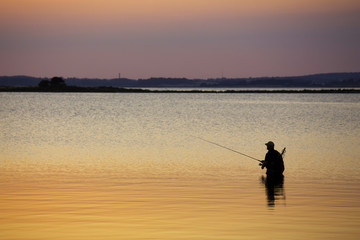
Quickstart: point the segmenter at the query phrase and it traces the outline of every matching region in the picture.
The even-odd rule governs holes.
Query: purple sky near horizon
[[[236,77],[284,76],[331,72],[360,72],[360,0],[295,0],[289,1],[277,0],[91,0],[3,0],[0,3],[0,75],[27,75],[39,77],[63,76],[68,77],[115,78],[119,73],[126,78],[173,77],[201,78]]]

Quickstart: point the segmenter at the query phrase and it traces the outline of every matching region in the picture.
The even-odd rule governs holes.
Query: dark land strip
[[[300,94],[309,93],[317,93],[315,94],[324,93],[360,93],[360,89],[320,89],[260,89],[253,90],[255,89],[227,90],[215,90],[193,89],[185,90],[187,89],[175,90],[177,89],[171,90],[167,89],[161,90],[158,89],[154,90],[150,89],[132,88],[101,87],[88,87],[66,86],[59,88],[53,88],[31,87],[0,87],[0,92],[45,92],[72,93],[70,92],[79,93],[288,93],[286,94],[293,93],[302,93]]]

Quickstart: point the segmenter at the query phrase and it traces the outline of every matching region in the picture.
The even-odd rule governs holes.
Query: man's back
[[[280,153],[276,150],[269,150],[266,155],[265,158],[266,165],[267,169],[267,174],[282,174],[285,168],[284,169],[284,164],[283,159]]]

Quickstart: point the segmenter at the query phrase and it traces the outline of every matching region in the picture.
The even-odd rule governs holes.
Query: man
[[[282,156],[278,151],[274,149],[275,144],[271,141],[265,144],[267,147],[268,152],[266,153],[265,160],[261,161],[261,165],[262,169],[266,166],[267,170],[266,174],[269,175],[274,175],[274,176],[278,175],[282,175],[282,174],[284,171],[284,164]]]

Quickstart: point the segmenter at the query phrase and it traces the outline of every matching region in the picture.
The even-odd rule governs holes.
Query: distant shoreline
[[[0,86],[6,87],[43,87],[47,85],[51,85],[51,81],[55,79],[55,84],[62,84],[67,86],[88,87],[94,88],[99,87],[130,88],[142,89],[151,88],[178,88],[223,89],[230,89],[234,88],[241,89],[253,88],[260,89],[280,88],[311,89],[343,89],[360,88],[360,72],[337,72],[332,73],[326,73],[295,76],[265,76],[261,77],[233,78],[213,78],[201,79],[195,78],[191,79],[187,78],[155,77],[144,79],[114,78],[110,79],[86,78],[67,77],[55,76],[51,78],[45,77],[19,76],[0,76]]]
[[[192,89],[186,90],[187,89],[175,90],[177,89],[172,90],[166,89],[162,90],[156,89],[156,90],[136,88],[127,88],[105,87],[85,87],[67,86],[62,88],[52,88],[30,87],[0,87],[0,92],[32,92],[63,93],[124,93],[296,93],[302,93],[300,94],[309,93],[349,93],[351,94],[356,93],[360,93],[360,89],[349,89],[345,88],[333,89],[326,89],[322,88],[318,89],[309,89],[303,88],[298,90],[296,89],[259,89],[253,90],[255,89],[228,90],[230,89],[222,90],[221,89],[217,90]]]

